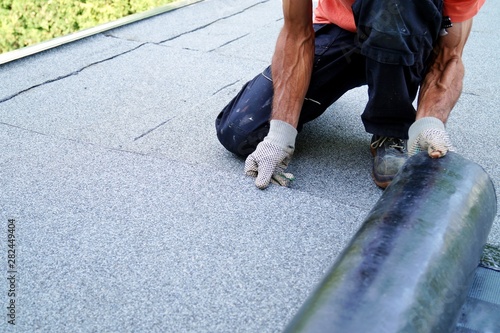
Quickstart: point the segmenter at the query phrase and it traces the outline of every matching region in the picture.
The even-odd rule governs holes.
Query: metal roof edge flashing
[[[25,47],[12,51],[0,54],[0,65],[38,53],[66,44],[107,31],[129,24],[184,7],[205,0],[178,0],[164,5],[144,12],[134,14],[90,28],[66,35]]]

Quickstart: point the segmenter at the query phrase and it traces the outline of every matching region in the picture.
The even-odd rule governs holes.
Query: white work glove
[[[445,129],[445,127],[442,121],[433,117],[424,117],[414,122],[409,129],[408,151],[409,157],[423,151],[427,151],[431,158],[436,158],[443,157],[449,151],[454,151],[451,141]]]
[[[255,184],[259,189],[264,189],[268,187],[271,182],[283,186],[288,186],[290,182],[294,180],[293,174],[283,172],[290,161],[294,151],[295,141],[297,134],[297,130],[291,125],[286,122],[278,120],[271,120],[269,132],[262,142],[258,144],[255,151],[247,157],[244,170],[245,174],[256,177]]]

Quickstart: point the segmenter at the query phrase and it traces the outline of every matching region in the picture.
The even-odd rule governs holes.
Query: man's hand
[[[444,156],[448,151],[452,151],[454,150],[449,137],[441,120],[433,117],[425,117],[416,121],[409,129],[408,152],[410,156],[414,155],[422,151],[427,151],[431,158],[439,158]]]
[[[290,181],[294,179],[292,174],[284,172],[293,155],[297,130],[292,126],[286,122],[278,120],[271,120],[269,133],[262,142],[258,144],[255,151],[247,157],[244,170],[245,174],[256,177],[255,185],[260,189],[264,189],[268,187],[271,181],[283,186],[288,186]]]

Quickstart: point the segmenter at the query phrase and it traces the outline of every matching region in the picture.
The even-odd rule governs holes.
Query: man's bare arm
[[[273,105],[273,111],[270,119],[285,121],[296,128],[298,124],[300,114],[305,95],[309,86],[313,63],[314,55],[314,31],[312,25],[312,1],[308,0],[283,0],[284,25],[278,37],[271,67],[272,71],[274,92]]]
[[[309,86],[314,56],[314,31],[312,25],[312,0],[283,0],[284,25],[278,37],[271,66],[273,81],[274,95],[268,135],[257,146],[254,152],[246,158],[244,173],[255,178],[255,185],[260,189],[265,189],[273,181],[283,186],[287,186],[294,179],[293,175],[285,172],[294,151],[298,122],[304,99]]]
[[[425,78],[420,90],[417,112],[417,120],[424,117],[434,117],[446,123],[452,109],[455,105],[461,95],[464,72],[464,66],[462,60],[462,53],[471,29],[472,23],[472,19],[459,23],[454,23],[452,28],[448,28],[448,34],[441,37],[436,48],[436,58]]]
[[[471,29],[473,19],[460,23],[454,23],[453,27],[448,29],[448,34],[440,38],[435,49],[435,58],[428,72],[420,89],[416,119],[409,130],[408,148],[410,156],[421,151],[427,151],[430,157],[437,158],[444,156],[448,151],[454,150],[444,125],[461,94],[464,74],[464,66],[462,60],[463,50]]]

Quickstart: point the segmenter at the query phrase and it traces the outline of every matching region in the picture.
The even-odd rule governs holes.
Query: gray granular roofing
[[[257,190],[243,172],[243,161],[226,152],[215,137],[214,117],[244,83],[268,65],[282,20],[279,0],[208,0],[0,66],[0,221],[4,221],[4,236],[8,219],[16,220],[17,260],[17,324],[15,328],[0,320],[0,329],[21,332],[277,332],[282,330],[349,240],[381,194],[370,178],[371,159],[368,147],[370,136],[365,133],[359,118],[366,101],[366,87],[350,91],[322,117],[307,126],[299,136],[296,153],[289,169],[298,178],[292,188],[271,187],[264,191]],[[500,189],[500,140],[498,135],[499,33],[496,27],[500,4],[489,0],[477,17],[464,55],[467,72],[462,96],[447,127],[459,153],[483,166]],[[488,242],[500,246],[500,220],[497,216]],[[2,277],[0,289],[6,302],[7,281]],[[6,238],[0,236],[3,255],[6,264]]]

